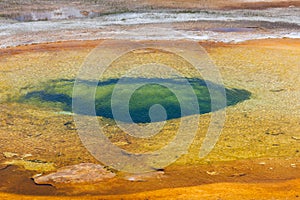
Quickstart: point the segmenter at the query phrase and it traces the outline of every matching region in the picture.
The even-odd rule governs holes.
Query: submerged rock
[[[47,175],[37,175],[33,178],[35,183],[38,184],[52,184],[50,185],[69,183],[69,184],[78,183],[89,183],[103,181],[103,180],[108,179],[115,177],[115,173],[111,172],[104,168],[104,166],[98,164],[86,163],[81,163],[81,164],[69,166],[64,167],[57,170],[58,171]]]
[[[165,171],[154,171],[156,172],[152,172],[142,173],[126,175],[124,178],[126,180],[133,182],[144,182],[149,180],[150,179],[158,179],[162,178],[165,173],[163,172]]]

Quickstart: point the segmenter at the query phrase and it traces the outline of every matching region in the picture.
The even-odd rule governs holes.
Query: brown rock
[[[89,12],[84,10],[85,11],[80,11],[80,12],[82,15],[87,17],[89,14]]]
[[[38,175],[34,177],[33,178],[35,183],[40,184],[52,184],[50,185],[69,183],[69,184],[78,183],[87,183],[103,181],[103,180],[113,178],[116,174],[105,169],[102,165],[89,163],[81,163],[81,164],[69,166],[64,167],[57,170],[57,172],[42,176]]]

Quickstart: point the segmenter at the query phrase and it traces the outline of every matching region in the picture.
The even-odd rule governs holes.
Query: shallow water
[[[85,16],[79,12],[80,10],[73,8],[62,8],[58,10],[41,13],[36,12],[28,13],[31,17],[27,21],[26,15],[21,15],[15,19],[21,22],[53,20],[79,18],[95,18],[94,20],[85,22],[94,22],[93,25],[89,23],[80,25],[86,26],[117,25],[132,25],[154,23],[169,23],[178,22],[201,21],[238,21],[236,20],[253,21],[279,22],[300,24],[300,8],[272,8],[264,10],[230,10],[226,11],[218,10],[202,10],[193,12],[179,11],[167,11],[163,10],[159,12],[154,11],[152,12],[135,12],[115,13],[96,16],[95,14]],[[76,21],[72,19],[71,23],[76,23]]]
[[[219,32],[251,32],[255,31],[255,28],[224,28],[220,27],[222,28],[215,28],[209,29],[210,31]]]
[[[24,22],[24,20],[14,21],[0,18],[0,47],[15,46],[23,44],[27,44],[65,40],[110,39],[123,39],[142,40],[157,39],[161,40],[165,39],[170,40],[186,39],[191,40],[209,40],[227,42],[238,42],[248,40],[266,38],[299,38],[300,14],[300,8],[272,8],[263,10],[231,10],[227,11],[217,10],[201,10],[196,12],[176,11],[166,11],[166,10],[147,12],[136,12],[115,13],[103,15],[84,16],[78,11],[76,11],[78,15],[74,15],[66,13],[59,16],[53,17],[49,16],[50,21],[34,21]],[[226,27],[219,26],[208,29],[202,27],[200,31],[192,31],[192,29],[187,29],[175,28],[177,23],[200,23],[208,23],[219,22],[223,24],[241,23],[239,26],[232,24],[232,27]],[[261,23],[267,23],[271,24],[269,28],[261,27]],[[249,28],[249,24],[257,28],[256,30]],[[47,37],[38,36],[38,34],[47,34]],[[24,36],[24,35],[32,35],[31,39]],[[225,31],[220,29],[226,28]],[[35,19],[42,19],[43,17]],[[232,30],[226,29],[232,28]]]

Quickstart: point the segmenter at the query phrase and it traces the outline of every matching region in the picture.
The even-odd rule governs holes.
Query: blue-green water
[[[195,78],[191,79],[187,79],[195,94],[198,102],[198,106],[199,110],[195,109],[195,105],[188,102],[193,102],[193,96],[186,92],[186,88],[181,80],[173,79],[163,79],[127,78],[128,80],[124,83],[118,83],[118,79],[112,79],[105,81],[101,81],[97,83],[95,95],[95,110],[97,115],[126,122],[131,122],[124,118],[114,118],[111,106],[111,100],[114,89],[117,83],[119,87],[124,88],[118,92],[122,92],[119,96],[126,96],[127,93],[132,93],[130,100],[129,101],[129,112],[133,122],[140,123],[146,123],[151,122],[149,111],[153,105],[160,104],[165,110],[167,119],[172,119],[194,114],[201,114],[224,108],[224,104],[221,103],[221,99],[224,98],[221,87],[216,84],[209,83],[213,86],[213,94],[214,102],[218,104],[218,99],[220,99],[220,105],[215,106],[213,110],[211,104],[212,100],[205,80]],[[81,80],[79,86],[79,94],[73,95],[73,89],[75,80],[60,79],[50,81],[39,86],[37,90],[29,92],[19,98],[19,102],[31,104],[44,107],[49,107],[72,112],[72,98],[83,98],[82,102],[89,101],[93,98],[86,94],[95,82]],[[250,98],[251,92],[241,89],[233,89],[225,88],[227,106],[231,106]],[[113,104],[119,109],[125,109],[123,99],[117,99]],[[137,84],[147,83],[137,89],[133,93],[131,89]],[[176,94],[182,97],[180,102],[174,92],[170,90],[168,86],[172,86],[176,90]],[[185,103],[186,111],[182,114],[181,103]],[[90,114],[82,108],[78,114]],[[165,120],[164,118],[158,117],[153,121],[160,121]]]

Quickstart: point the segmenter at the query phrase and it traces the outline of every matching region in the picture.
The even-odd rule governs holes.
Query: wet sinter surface
[[[226,122],[218,142],[214,149],[207,157],[200,159],[198,155],[210,118],[210,113],[202,114],[200,126],[194,141],[187,154],[165,169],[163,176],[159,177],[154,176],[144,182],[132,182],[124,179],[127,175],[118,172],[115,179],[109,180],[110,185],[105,182],[89,185],[73,185],[63,184],[55,188],[51,186],[38,186],[33,183],[32,176],[39,173],[47,174],[61,167],[81,163],[99,163],[89,153],[82,144],[77,134],[75,125],[72,116],[61,113],[59,109],[6,101],[15,97],[26,95],[26,90],[21,89],[29,85],[36,86],[51,80],[74,79],[82,61],[92,48],[97,45],[92,42],[74,42],[47,44],[1,50],[1,81],[1,119],[0,127],[1,141],[1,152],[8,152],[1,156],[1,191],[5,192],[25,194],[46,195],[113,194],[125,194],[167,188],[170,192],[162,191],[167,195],[171,195],[174,187],[183,187],[191,194],[201,188],[209,194],[209,189],[202,185],[208,183],[221,183],[221,189],[224,182],[243,182],[249,186],[239,186],[245,189],[244,195],[249,194],[252,188],[258,185],[268,189],[266,195],[279,195],[283,192],[296,199],[297,193],[297,181],[288,182],[288,193],[285,183],[277,183],[286,180],[299,178],[299,81],[298,76],[299,40],[282,40],[272,40],[254,41],[234,45],[214,44],[203,44],[222,74],[226,88],[235,88],[244,89],[251,92],[251,98],[247,100],[226,108]],[[170,141],[176,132],[179,123],[178,119],[169,120],[161,133],[151,138],[139,139],[129,136],[118,129],[113,121],[99,116],[99,121],[104,127],[105,133],[112,143],[126,150],[137,152],[143,152],[152,151],[160,148]],[[163,56],[165,62],[171,64],[176,58],[164,52],[153,52],[139,55],[145,59]],[[118,69],[127,66],[129,59],[122,59],[114,64]],[[234,185],[224,185],[232,189],[231,194],[237,194],[238,189]],[[182,64],[181,69],[190,69],[188,65]],[[268,182],[269,185],[261,185],[257,182]],[[112,71],[107,77],[114,77]],[[151,195],[151,193],[141,194],[140,198],[144,195]],[[193,189],[186,186],[198,186]],[[249,183],[254,183],[250,188]],[[202,195],[197,193],[198,197]]]

